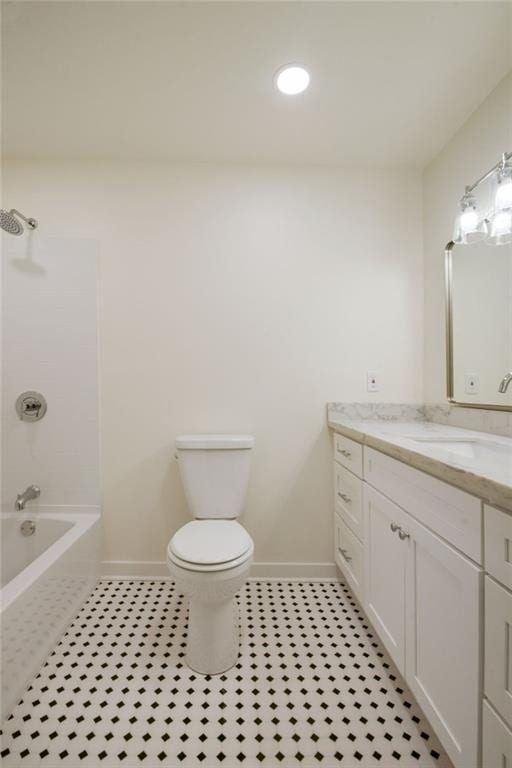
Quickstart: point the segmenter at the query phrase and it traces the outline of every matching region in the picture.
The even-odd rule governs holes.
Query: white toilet
[[[243,511],[249,478],[251,457],[254,440],[252,436],[228,435],[192,435],[175,438],[179,468],[190,511],[195,519],[178,530],[168,544],[167,559],[169,569],[179,589],[189,600],[188,638],[186,662],[194,670],[203,674],[217,674],[225,671],[236,663],[239,647],[238,607],[234,597],[248,577],[254,549],[253,541],[248,533],[236,520]]]

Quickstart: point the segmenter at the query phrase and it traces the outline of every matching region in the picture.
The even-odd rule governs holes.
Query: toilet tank
[[[254,444],[254,437],[246,435],[185,435],[176,438],[176,445],[179,469],[190,512],[193,517],[199,519],[231,519],[239,517],[243,510],[245,503],[249,478],[251,457]]]

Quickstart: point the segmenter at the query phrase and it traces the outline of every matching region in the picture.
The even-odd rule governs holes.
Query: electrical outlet
[[[474,374],[465,374],[465,394],[478,394],[478,377]]]
[[[377,392],[379,389],[379,384],[377,371],[371,370],[373,371],[367,371],[367,392]]]

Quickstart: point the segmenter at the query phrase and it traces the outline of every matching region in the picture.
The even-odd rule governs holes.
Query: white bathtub
[[[2,550],[0,603],[1,613],[1,718],[7,716],[91,591],[99,576],[99,540],[100,518],[99,509],[87,507],[85,512],[59,507],[58,509],[42,508],[36,512],[28,511],[3,516],[1,520]],[[20,529],[21,522],[29,519],[35,521],[36,529],[32,535],[24,536]]]

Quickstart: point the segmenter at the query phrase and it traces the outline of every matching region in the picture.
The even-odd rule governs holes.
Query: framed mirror
[[[447,337],[447,379],[448,401],[465,406],[512,411],[512,244],[492,247],[483,243],[459,246],[451,242],[446,246],[445,257]]]

